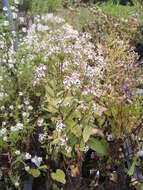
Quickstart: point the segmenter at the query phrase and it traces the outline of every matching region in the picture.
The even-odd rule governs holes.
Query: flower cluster
[[[48,14],[41,17],[36,15],[35,22],[30,27],[27,32],[27,36],[22,40],[26,45],[28,50],[36,54],[42,51],[43,58],[46,62],[51,59],[55,56],[63,55],[63,59],[58,61],[53,60],[55,65],[60,65],[61,71],[64,78],[63,83],[65,89],[76,88],[78,85],[82,90],[85,95],[91,93],[94,95],[99,97],[102,93],[100,88],[99,90],[100,79],[102,79],[104,71],[104,67],[106,64],[103,57],[102,47],[100,43],[97,47],[97,52],[94,45],[91,41],[91,35],[88,33],[80,33],[67,23],[61,18],[52,14]],[[36,85],[40,79],[45,77],[46,66],[42,64],[35,68],[33,84]],[[51,23],[58,23],[56,27],[51,29]],[[38,31],[43,32],[40,35]]]
[[[35,77],[33,83],[34,87],[40,80],[40,79],[45,77],[45,74],[46,66],[42,64],[38,67],[36,67],[34,75]]]

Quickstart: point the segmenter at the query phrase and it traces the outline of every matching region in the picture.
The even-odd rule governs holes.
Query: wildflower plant
[[[114,75],[119,73],[117,64],[113,64],[115,60],[120,63],[115,54],[114,60],[110,58],[112,51],[107,52],[107,47],[99,43],[94,44],[93,39],[91,34],[87,32],[80,32],[70,25],[62,18],[52,13],[42,15],[36,15],[33,22],[28,28],[23,30],[23,34],[19,41],[18,48],[15,52],[13,45],[13,34],[11,35],[6,27],[1,36],[0,47],[0,114],[0,149],[1,155],[6,157],[7,163],[1,167],[2,175],[12,182],[6,184],[11,188],[23,189],[23,180],[31,174],[34,178],[48,174],[50,179],[54,183],[66,184],[67,177],[71,177],[81,176],[83,161],[88,150],[91,149],[95,151],[99,159],[97,163],[99,169],[104,170],[101,166],[106,156],[107,163],[113,163],[114,159],[109,154],[110,149],[107,142],[109,139],[106,135],[106,125],[108,121],[114,137],[118,138],[119,133],[123,135],[125,131],[131,132],[131,127],[137,122],[139,109],[136,109],[137,104],[130,98],[131,104],[124,103],[127,98],[124,92],[129,92],[130,86],[123,76],[128,76],[127,68],[131,69],[135,54],[132,55],[130,61],[125,58],[121,59],[122,63],[130,62],[129,66],[119,65],[123,72],[119,77]],[[117,85],[113,78],[115,76],[119,82]],[[120,82],[123,82],[123,88],[119,89]],[[122,131],[121,125],[125,125],[125,130]],[[123,94],[123,105],[120,97]],[[110,73],[112,68],[115,73]],[[9,23],[5,23],[5,28]]]
[[[1,68],[1,85],[0,112],[1,118],[0,141],[1,152],[5,154],[6,152],[9,165],[9,170],[3,170],[4,175],[8,175],[11,181],[16,188],[20,188],[22,177],[30,174],[36,177],[47,170],[50,165],[50,159],[55,161],[61,153],[65,159],[75,159],[81,168],[79,158],[84,156],[84,151],[88,145],[88,141],[92,132],[96,127],[94,123],[94,116],[98,106],[96,108],[96,99],[102,95],[102,91],[100,88],[100,81],[103,77],[104,65],[106,64],[102,55],[102,47],[100,44],[97,50],[91,41],[91,35],[88,33],[81,33],[76,30],[70,25],[66,23],[64,19],[53,14],[41,15],[37,15],[34,19],[34,23],[27,29],[26,34],[21,38],[17,51],[14,51],[12,44],[12,36],[9,37],[9,48],[8,46],[7,31],[1,35]],[[51,178],[62,183],[66,183],[65,179],[58,179],[56,175],[52,173]],[[104,143],[99,140],[104,151],[97,150],[101,156],[106,154]],[[63,171],[58,169],[57,173],[60,171],[62,176],[65,178]]]

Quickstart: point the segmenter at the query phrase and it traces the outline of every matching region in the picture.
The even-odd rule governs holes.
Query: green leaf
[[[37,169],[30,169],[29,172],[32,176],[36,178],[40,176],[40,171]]]
[[[66,183],[65,174],[62,170],[58,169],[57,169],[55,173],[53,171],[51,174],[52,179],[61,183],[65,184]]]
[[[80,126],[79,125],[75,125],[77,126],[72,127],[71,131],[76,137],[80,137],[82,135],[82,131]]]
[[[47,85],[46,90],[47,94],[52,97],[55,97],[54,91],[51,87]]]
[[[83,134],[83,138],[85,143],[89,140],[91,133],[92,135],[92,129],[94,129],[90,126],[86,126],[84,129]]]
[[[87,143],[87,144],[89,147],[90,148],[95,151],[96,151],[96,153],[102,156],[107,155],[106,145],[104,141],[95,139],[96,138],[91,138]]]
[[[137,157],[135,156],[133,159],[132,165],[131,166],[128,172],[129,177],[130,176],[133,175],[135,167],[137,161]]]
[[[49,167],[47,165],[43,165],[39,167],[39,169],[45,172],[47,171]]]
[[[40,91],[39,93],[38,91],[36,94],[37,97],[40,97],[41,95]]]
[[[50,105],[49,104],[47,109],[45,109],[45,110],[51,113],[57,113],[57,109],[54,107]]]
[[[133,162],[128,172],[129,177],[130,176],[133,175],[135,167],[135,163]]]

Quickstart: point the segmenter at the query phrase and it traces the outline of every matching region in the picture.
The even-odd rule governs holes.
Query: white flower
[[[25,106],[26,105],[29,105],[29,101],[24,101]]]
[[[44,119],[43,121],[43,118],[39,118],[37,122],[38,127],[41,127],[43,123]]]
[[[139,156],[137,157],[143,157],[143,150],[139,150],[141,151],[138,151],[137,155]]]
[[[20,151],[18,150],[16,150],[15,153],[17,156],[20,155]]]
[[[28,108],[31,112],[33,109],[34,108],[30,105],[29,104]]]
[[[11,118],[13,115],[13,113],[8,114],[10,115]]]
[[[5,120],[4,122],[3,120],[2,125],[5,126],[6,124]]]
[[[99,169],[96,173],[96,176],[99,177],[100,176],[100,172]]]
[[[38,137],[39,142],[42,142],[43,141],[45,136],[43,135],[45,134],[39,134],[39,139]]]
[[[19,92],[19,96],[23,96],[23,93],[21,92]]]
[[[56,124],[56,130],[60,132],[63,128],[64,127],[66,126],[62,123],[62,120],[58,120]]]
[[[5,135],[3,138],[3,141],[7,142],[7,137]]]
[[[43,157],[34,156],[36,157],[34,157],[30,160],[38,167],[39,167],[43,159],[41,158]]]
[[[3,7],[3,11],[8,11],[8,8],[7,7]]]
[[[0,130],[0,136],[2,136],[6,133],[7,129],[5,128],[4,128]]]
[[[97,108],[97,106],[94,102],[93,107],[93,109],[96,110]]]
[[[14,0],[15,5],[16,4],[19,4],[19,0]]]
[[[16,10],[15,6],[11,6],[11,10],[13,11]]]
[[[17,15],[14,11],[12,14],[13,19],[16,19],[17,17]]]
[[[19,19],[21,24],[22,23],[24,22],[24,17],[20,17]]]
[[[1,75],[0,77],[0,81],[4,80],[3,79]]]
[[[86,153],[89,149],[90,148],[86,145],[84,148],[84,152]]]
[[[18,130],[22,130],[24,126],[22,123],[18,123],[17,122],[16,127]]]
[[[12,105],[11,104],[9,108],[12,110],[14,109],[14,106]]]
[[[8,64],[9,68],[13,68],[15,66],[12,64]]]
[[[22,113],[23,117],[26,117],[28,115],[26,114],[28,113],[24,112]]]
[[[27,166],[25,167],[25,171],[27,171],[28,172],[30,168],[31,167]]]
[[[15,187],[18,187],[20,185],[19,182],[15,182],[14,186],[15,184]]]
[[[23,107],[23,103],[22,105],[18,105],[18,109],[24,108]]]
[[[26,160],[32,159],[31,158],[31,154],[27,153],[26,153],[24,157],[25,159]]]
[[[11,126],[11,131],[13,132],[18,131],[17,127],[15,126]]]
[[[65,151],[66,149],[67,153],[69,153],[73,150],[72,149],[70,146],[66,146]]]
[[[4,21],[4,26],[9,26],[9,21]]]
[[[24,33],[28,32],[27,31],[26,27],[22,27],[22,32]]]
[[[1,108],[2,112],[5,108],[5,106],[2,106]]]

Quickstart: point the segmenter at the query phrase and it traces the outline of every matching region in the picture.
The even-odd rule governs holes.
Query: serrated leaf
[[[58,169],[57,169],[55,173],[53,171],[51,174],[52,179],[58,182],[65,184],[66,183],[65,174],[62,170]]]
[[[96,153],[102,156],[108,155],[107,154],[106,146],[105,142],[101,141],[103,140],[98,140],[94,138],[91,138],[87,143],[87,144],[89,147],[90,148],[95,151],[96,151]]]

